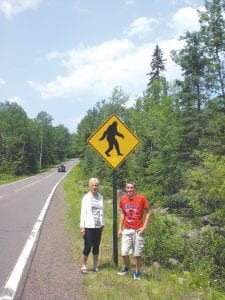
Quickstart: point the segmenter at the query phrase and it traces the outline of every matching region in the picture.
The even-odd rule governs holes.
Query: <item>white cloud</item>
[[[6,84],[6,83],[1,77],[0,79],[0,86],[2,86]]]
[[[69,98],[74,98],[78,101],[85,98],[101,98],[108,97],[115,86],[120,86],[126,91],[133,95],[145,90],[148,79],[146,75],[149,71],[153,51],[155,47],[155,43],[144,44],[138,46],[126,39],[108,41],[93,47],[83,47],[71,50],[67,52],[53,55],[54,58],[60,59],[60,63],[67,69],[67,76],[58,75],[54,80],[44,83],[28,81],[29,85],[41,94],[42,98],[48,99],[60,97]],[[171,80],[177,78],[179,71],[170,58],[170,50],[179,48],[181,43],[176,40],[170,40],[159,43],[160,48],[162,49],[167,60],[168,79]]]
[[[127,5],[134,5],[136,2],[136,0],[124,0],[124,4]]]
[[[140,79],[136,81],[136,76],[143,77],[145,66],[148,62],[149,51],[145,48],[136,48],[134,44],[128,40],[125,39],[121,40],[115,40],[104,42],[104,43],[94,47],[81,48],[72,50],[65,53],[61,62],[68,70],[68,76],[57,76],[55,80],[47,83],[37,83],[32,81],[28,81],[29,85],[31,86],[41,93],[42,98],[63,97],[81,97],[87,94],[93,94],[101,96],[110,94],[109,93],[115,86],[122,85],[128,86],[129,84],[133,86],[139,85]]]
[[[52,52],[47,54],[47,56],[46,56],[48,60],[53,60],[58,58],[60,58],[58,57],[62,55],[60,53],[56,51],[52,51]]]
[[[169,2],[170,4],[175,5],[179,3],[182,3],[186,5],[195,5],[195,0],[169,0]]]
[[[178,36],[183,35],[185,31],[194,31],[199,30],[199,18],[197,10],[191,7],[184,7],[186,8],[179,9],[173,17],[172,21],[169,26],[175,29]]]
[[[9,97],[7,100],[8,102],[13,103],[18,103],[16,104],[21,105],[25,103],[25,101],[19,97],[17,96],[11,96],[13,97]]]
[[[38,7],[38,5],[44,0],[1,0],[0,3],[0,9],[7,18],[10,18],[22,12],[30,9],[34,9]]]
[[[158,44],[161,49],[162,50],[164,59],[166,59],[166,74],[165,74],[168,81],[174,81],[172,80],[181,78],[181,70],[179,66],[174,62],[172,61],[171,56],[171,51],[172,49],[176,50],[181,49],[184,44],[184,42],[183,41],[179,41],[176,39],[172,39],[170,40],[162,41]]]
[[[124,30],[124,34],[126,34],[130,37],[135,36],[139,36],[137,37],[143,38],[149,35],[153,30],[153,26],[158,24],[158,21],[155,19],[153,18],[142,17],[135,19],[128,28]]]
[[[103,99],[109,96],[115,86],[120,86],[127,92],[131,98],[136,96],[146,89],[148,78],[147,74],[149,71],[153,51],[157,43],[162,50],[167,63],[165,75],[169,82],[181,77],[181,72],[179,66],[174,63],[169,55],[172,49],[180,49],[183,43],[177,39],[163,40],[150,43],[140,43],[136,44],[129,39],[124,39],[113,39],[94,46],[85,47],[83,44],[76,48],[63,52],[53,51],[47,55],[47,60],[54,60],[65,68],[64,75],[59,75],[54,79],[48,82],[35,82],[29,79],[28,84],[40,94],[42,98],[46,99],[65,98],[71,98],[78,102],[88,99]],[[176,30],[175,34],[180,34],[186,29],[190,30],[197,29],[198,25],[198,15],[196,10],[189,7],[186,7],[177,11],[170,26],[173,26]],[[145,17],[142,17],[137,19],[131,24],[127,33],[131,36],[139,34],[143,35],[151,32],[153,25],[157,24],[157,20]]]
[[[65,59],[62,60],[63,64],[69,69],[78,67],[81,65],[94,63],[95,64],[107,61],[113,61],[113,62],[122,57],[133,51],[135,47],[131,41],[127,39],[115,39],[108,41],[106,41],[99,45],[91,47],[86,47],[82,46],[77,49],[73,49],[69,51],[65,54]]]

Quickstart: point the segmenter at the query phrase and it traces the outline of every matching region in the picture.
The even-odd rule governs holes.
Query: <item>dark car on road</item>
[[[60,164],[58,167],[58,172],[65,172],[66,170],[66,168],[64,164]]]

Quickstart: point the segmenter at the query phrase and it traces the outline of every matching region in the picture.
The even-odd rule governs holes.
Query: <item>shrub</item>
[[[207,226],[202,233],[200,230],[197,238],[191,238],[186,240],[186,251],[183,263],[184,267],[188,270],[192,272],[194,281],[199,282],[199,280],[196,280],[198,277],[202,279],[201,281],[208,280],[212,286],[216,286],[224,291],[225,287],[225,238],[219,235],[213,227]]]
[[[214,214],[214,213],[218,214],[218,221],[222,222],[225,218],[224,212],[225,196],[225,184],[224,180],[225,176],[225,157],[220,157],[207,153],[200,154],[196,152],[196,154],[201,160],[200,165],[193,169],[188,171],[186,179],[187,181],[186,188],[181,191],[180,194],[190,199],[189,204],[192,210],[194,215]]]
[[[147,263],[151,263],[157,261],[163,265],[168,265],[168,258],[174,258],[179,261],[183,261],[183,249],[184,247],[181,236],[181,230],[180,232],[177,230],[178,226],[174,220],[170,219],[168,215],[162,216],[155,214],[153,214],[145,236],[145,242],[144,257]]]

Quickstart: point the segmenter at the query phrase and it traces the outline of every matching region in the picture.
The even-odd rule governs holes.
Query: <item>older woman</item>
[[[99,245],[100,247],[101,236],[104,225],[103,197],[98,191],[99,187],[99,180],[96,178],[91,178],[89,181],[89,192],[86,193],[82,199],[81,211],[80,216],[80,232],[84,239],[84,247],[83,251],[82,260],[81,273],[84,274],[88,273],[87,266],[88,257],[92,249],[93,261],[93,266],[92,271],[97,272],[98,270],[97,265],[98,267]]]

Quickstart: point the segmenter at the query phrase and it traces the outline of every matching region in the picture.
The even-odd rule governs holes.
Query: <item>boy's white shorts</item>
[[[123,256],[124,256],[132,254],[135,256],[141,256],[144,246],[144,238],[142,234],[141,235],[138,229],[130,229],[124,228],[122,232],[122,241],[121,245],[122,251],[121,249],[122,255]]]

